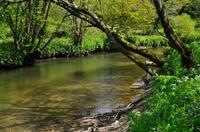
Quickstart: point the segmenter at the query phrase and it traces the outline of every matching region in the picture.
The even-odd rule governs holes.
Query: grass
[[[83,44],[79,46],[76,46],[72,44],[72,40],[63,38],[62,39],[60,38],[55,39],[45,48],[43,52],[43,56],[44,58],[48,57],[61,56],[69,56],[67,57],[74,56],[80,56],[91,53],[92,52],[97,51],[101,51],[105,49],[110,48],[104,44],[106,44],[105,41],[106,40],[105,36],[102,35],[101,37],[101,35],[96,37],[90,36],[86,36],[83,41]]]
[[[163,46],[167,46],[169,42],[168,39],[163,36],[156,35],[146,36],[142,36],[138,35],[136,36],[132,36],[128,37],[128,41],[129,41],[134,44],[139,46],[154,47]],[[180,38],[184,43],[188,44],[192,43],[196,41],[200,41],[200,34],[191,34],[189,35],[185,35],[180,37]]]

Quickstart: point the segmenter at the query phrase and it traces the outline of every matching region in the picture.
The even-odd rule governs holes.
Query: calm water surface
[[[0,71],[0,131],[4,132],[19,132],[36,131],[39,127],[52,121],[64,123],[66,127],[70,127],[72,124],[76,124],[76,120],[81,117],[93,113],[102,113],[110,111],[119,106],[127,104],[133,96],[139,92],[130,88],[129,86],[144,73],[140,68],[119,53],[113,53],[111,54],[102,54],[88,57],[65,59],[55,59],[39,61],[35,66],[8,71]]]

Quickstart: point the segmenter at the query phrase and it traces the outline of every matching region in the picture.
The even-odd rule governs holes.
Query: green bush
[[[180,78],[176,76],[159,75],[155,77],[156,82],[153,85],[155,90],[155,94],[148,98],[149,112],[142,113],[130,114],[129,118],[130,122],[130,131],[144,132],[163,131],[171,132],[174,131],[179,132],[183,132],[188,131],[186,132],[199,131],[200,129],[200,122],[199,118],[200,110],[199,96],[200,92],[200,76],[196,75],[193,79],[186,76]]]
[[[22,65],[22,61],[24,57],[24,53],[19,51],[14,50],[13,43],[12,41],[8,39],[7,41],[1,42],[0,43],[0,65]]]
[[[166,63],[165,64],[160,71],[161,74],[169,75],[173,75],[180,76],[186,74],[187,74],[187,70],[186,69],[182,67],[181,58],[180,54],[175,50],[170,48],[166,48],[165,53],[166,51],[165,55],[165,59]]]
[[[196,24],[195,20],[192,19],[190,15],[184,13],[184,14],[179,15],[175,17],[174,18],[172,21],[173,26],[177,34],[182,35],[186,35],[195,33],[195,26]]]

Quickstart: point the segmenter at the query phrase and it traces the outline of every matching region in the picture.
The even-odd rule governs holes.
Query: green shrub
[[[190,78],[186,76],[180,78],[176,76],[171,76],[162,75],[154,77],[156,81],[153,85],[155,90],[155,94],[148,98],[149,111],[144,113],[138,113],[130,115],[130,131],[146,132],[161,131],[165,131],[170,132],[174,131],[179,132],[188,131],[186,132],[199,131],[200,129],[200,122],[199,118],[200,110],[199,96],[200,92],[200,78],[197,74],[194,78]]]
[[[187,69],[186,71],[186,69],[182,67],[181,58],[180,54],[175,50],[171,48],[166,48],[165,59],[166,63],[165,64],[160,71],[161,74],[170,75],[175,75],[180,76],[186,74]]]
[[[10,39],[6,40],[8,41],[0,42],[0,65],[22,65],[22,63],[24,56],[25,56],[23,52],[14,50],[13,44],[13,40],[12,42]]]
[[[172,22],[174,28],[177,34],[182,35],[186,35],[195,33],[195,28],[196,22],[192,19],[190,15],[184,13],[184,14],[179,15],[175,17],[174,18]]]

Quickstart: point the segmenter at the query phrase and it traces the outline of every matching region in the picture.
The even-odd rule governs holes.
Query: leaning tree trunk
[[[88,10],[84,8],[80,8],[77,6],[67,1],[61,0],[50,0],[62,8],[66,10],[72,14],[73,15],[87,22],[92,26],[97,28],[104,32],[110,40],[114,43],[118,44],[118,47],[123,48],[130,51],[140,55],[150,60],[156,64],[157,64],[158,67],[162,67],[164,65],[164,61],[163,61],[157,56],[153,53],[143,49],[130,43],[123,38],[123,37],[106,25],[99,19],[97,15]]]
[[[187,68],[189,68],[193,65],[194,61],[193,63],[193,58],[192,51],[188,48],[186,46],[177,36],[174,32],[169,22],[169,20],[165,11],[164,6],[161,2],[160,0],[154,0],[154,4],[156,8],[158,16],[159,16],[162,26],[163,26],[166,37],[169,39],[170,43],[170,47],[171,47],[177,50],[181,55],[182,61],[182,65]]]

